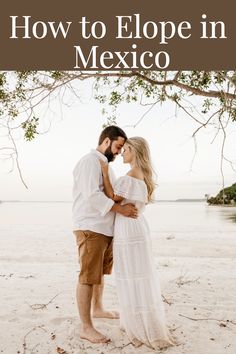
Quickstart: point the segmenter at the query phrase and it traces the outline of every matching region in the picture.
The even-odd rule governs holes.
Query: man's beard
[[[104,154],[106,157],[108,161],[108,163],[114,160],[117,154],[113,154],[111,150],[111,145],[105,150]]]

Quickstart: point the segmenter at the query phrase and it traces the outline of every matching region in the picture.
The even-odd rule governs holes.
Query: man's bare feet
[[[106,343],[110,341],[110,339],[106,337],[106,336],[99,332],[94,328],[91,326],[92,327],[81,328],[80,333],[80,337],[81,339],[85,339],[91,342],[92,343]]]
[[[115,319],[119,319],[119,312],[115,311],[100,310],[97,310],[93,311],[92,317],[97,318],[102,318]]]

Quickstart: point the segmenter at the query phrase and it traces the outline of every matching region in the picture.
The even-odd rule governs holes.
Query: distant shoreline
[[[30,201],[20,200],[0,200],[0,204],[3,203],[72,203],[72,201],[62,201],[64,200],[54,201],[55,200],[49,201],[46,200],[42,201],[34,200]],[[204,199],[178,199],[174,200],[154,200],[154,203],[159,203],[178,202],[206,202],[206,200]]]
[[[191,198],[187,199],[183,199],[169,200],[156,200],[154,201],[158,203],[159,202],[206,202],[206,200],[204,199],[196,199]]]

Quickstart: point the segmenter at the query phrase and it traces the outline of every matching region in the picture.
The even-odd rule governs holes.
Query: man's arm
[[[133,218],[137,218],[138,212],[137,208],[133,204],[127,203],[129,204],[121,205],[116,203],[111,199],[106,196],[99,188],[99,182],[101,170],[100,171],[99,161],[90,159],[85,159],[81,164],[78,170],[74,171],[74,176],[76,183],[80,183],[80,188],[84,196],[94,208],[98,210],[102,216],[106,215],[108,211],[119,213],[125,216]]]
[[[120,196],[118,196],[114,194],[114,190],[111,184],[109,176],[108,170],[104,172],[104,170],[102,170],[103,175],[104,189],[106,195],[114,201],[117,202],[121,202],[124,198]]]
[[[105,162],[100,160],[100,163],[103,177],[104,187],[105,194],[114,201],[117,202],[112,206],[111,211],[122,214],[124,216],[133,218],[137,218],[138,214],[138,210],[132,203],[128,203],[123,205],[118,204],[125,198],[114,194],[114,190],[110,181],[109,171],[109,167],[107,162],[106,164]]]
[[[138,210],[133,204],[129,203],[122,205],[121,205],[118,203],[114,203],[111,209],[110,210],[116,213],[118,213],[124,216],[129,217],[136,219],[138,216]]]
[[[106,215],[111,209],[114,203],[114,201],[109,198],[100,190],[99,185],[99,181],[101,177],[101,173],[99,163],[96,159],[88,158],[83,160],[76,170],[74,172],[75,183],[79,184],[81,192],[85,199],[87,199],[89,203],[94,208],[98,210],[102,216]]]
[[[125,198],[115,195],[114,192],[113,188],[110,182],[109,176],[108,174],[106,175],[103,174],[104,187],[106,195],[114,201],[117,202],[112,206],[111,211],[122,214],[124,216],[133,218],[137,218],[138,214],[138,210],[133,204],[129,203],[122,205],[118,204]]]

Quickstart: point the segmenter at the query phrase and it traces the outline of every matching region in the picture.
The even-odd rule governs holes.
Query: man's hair
[[[111,141],[113,141],[118,139],[118,137],[121,137],[125,139],[126,142],[127,138],[127,137],[125,133],[122,129],[117,126],[112,125],[107,127],[101,132],[98,143],[98,145],[101,145],[104,140],[108,137]]]

